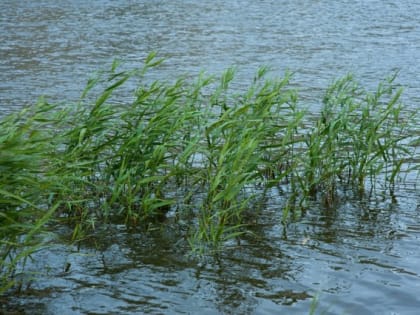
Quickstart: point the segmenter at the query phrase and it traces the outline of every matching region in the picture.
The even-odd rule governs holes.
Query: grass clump
[[[247,92],[232,91],[230,84],[234,79],[235,69],[227,69],[218,80],[202,73],[193,83],[181,78],[173,82],[149,81],[145,78],[148,69],[162,62],[150,53],[142,69],[134,71],[119,71],[116,62],[109,71],[90,80],[78,103],[71,105],[52,105],[41,99],[37,105],[1,119],[0,140],[0,266],[5,289],[18,261],[26,257],[43,242],[35,236],[50,222],[70,224],[74,227],[73,239],[81,239],[88,230],[104,222],[122,222],[145,227],[164,221],[169,212],[176,217],[186,217],[191,226],[186,236],[193,249],[218,248],[227,240],[246,232],[247,216],[255,210],[255,205],[264,198],[270,198],[270,189],[276,186],[287,206],[279,213],[287,222],[290,210],[303,207],[308,199],[320,197],[330,205],[334,203],[337,193],[349,189],[362,191],[368,188],[373,192],[378,184],[387,188],[391,195],[403,162],[410,156],[410,147],[404,144],[412,134],[410,117],[405,117],[404,108],[400,101],[401,90],[394,90],[392,78],[381,83],[374,93],[363,90],[350,75],[327,88],[320,116],[310,115],[298,106],[298,94],[289,87],[290,73],[279,79],[266,79],[267,68],[260,68]],[[116,101],[115,91],[132,79],[139,80],[131,101],[122,104]],[[95,98],[94,91],[101,86],[105,87]]]
[[[410,130],[413,119],[404,116],[402,103],[399,101],[402,89],[395,90],[393,86],[394,77],[381,82],[374,93],[364,91],[351,75],[337,81],[328,88],[324,98],[320,116],[312,124],[305,136],[305,143],[302,164],[303,171],[296,176],[305,178],[298,180],[302,187],[302,196],[314,196],[318,194],[322,195],[327,204],[333,204],[338,189],[349,186],[362,193],[368,186],[372,190],[376,188],[379,175],[384,185],[393,193],[394,185],[405,157],[410,156],[411,150],[406,140],[412,136]]]
[[[4,118],[0,121],[0,294],[15,283],[10,277],[20,268],[29,255],[40,248],[45,239],[41,235],[43,225],[50,220],[57,206],[47,204],[48,195],[53,186],[47,177],[43,174],[48,165],[48,160],[52,142],[51,135],[45,131],[47,121],[43,118],[52,108],[40,102],[32,109],[27,109]]]

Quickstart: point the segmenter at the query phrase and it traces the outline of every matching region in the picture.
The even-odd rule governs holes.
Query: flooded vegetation
[[[38,265],[44,252],[59,239],[78,248],[78,258],[91,255],[89,248],[101,251],[102,268],[116,268],[116,272],[133,270],[130,249],[119,244],[138,238],[138,247],[150,243],[142,240],[159,233],[159,242],[144,252],[143,260],[154,260],[154,254],[161,253],[154,263],[158,266],[177,253],[176,261],[183,257],[182,265],[195,264],[201,269],[214,264],[232,250],[240,256],[250,250],[273,250],[272,245],[258,245],[276,239],[289,240],[291,224],[311,219],[311,208],[319,209],[319,224],[333,226],[340,212],[362,211],[365,204],[385,203],[392,207],[397,203],[396,187],[403,185],[408,175],[418,176],[416,150],[419,140],[415,113],[410,113],[400,101],[401,89],[394,86],[392,77],[379,83],[375,91],[364,90],[350,75],[338,80],[325,90],[320,115],[313,115],[299,103],[298,93],[289,86],[290,76],[287,72],[282,78],[266,78],[268,68],[262,67],[256,72],[252,85],[242,94],[229,88],[236,76],[233,68],[228,69],[218,78],[203,74],[194,80],[147,81],[147,75],[163,62],[152,52],[146,59],[143,69],[121,72],[116,61],[111,69],[92,77],[77,104],[51,104],[41,98],[36,104],[1,119],[1,248],[2,294],[31,291],[38,274],[26,270],[26,265]],[[287,304],[314,298],[317,292],[287,290],[278,292],[257,292],[255,296]],[[131,103],[121,103],[113,94],[129,80],[138,81]],[[301,246],[316,242],[317,232],[307,231],[298,237]],[[72,261],[53,262],[66,277],[74,272]],[[399,231],[389,229],[387,237],[398,237]],[[48,286],[36,294],[50,294]],[[333,229],[321,237],[334,237]],[[374,211],[366,210],[365,216],[372,216]],[[235,260],[235,255],[229,255],[228,261]],[[275,229],[277,235],[267,236]]]
[[[418,249],[420,224],[418,103],[420,94],[418,52],[420,48],[420,3],[390,0],[376,1],[223,1],[219,0],[127,1],[26,1],[0,0],[0,312],[0,314],[417,314],[419,307],[420,255]]]

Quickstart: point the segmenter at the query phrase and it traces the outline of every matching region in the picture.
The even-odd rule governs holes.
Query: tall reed
[[[407,117],[400,99],[401,90],[394,90],[394,77],[380,83],[376,91],[370,92],[363,89],[351,75],[337,81],[326,90],[319,115],[308,114],[299,103],[298,95],[289,85],[291,75],[287,72],[283,78],[267,79],[268,67],[260,68],[247,91],[235,91],[230,87],[236,76],[233,68],[227,69],[219,79],[202,73],[194,82],[182,78],[171,81],[154,81],[146,79],[147,71],[163,62],[152,52],[141,69],[121,72],[116,62],[110,70],[90,79],[77,104],[52,105],[41,99],[36,106],[0,119],[0,265],[4,289],[9,286],[8,280],[18,264],[42,243],[41,232],[50,222],[70,224],[74,227],[73,239],[80,239],[98,224],[116,222],[146,226],[163,222],[168,215],[177,217],[188,213],[190,228],[185,237],[194,249],[208,248],[221,249],[225,241],[246,233],[249,215],[258,216],[256,206],[262,198],[273,198],[272,188],[276,187],[285,206],[278,214],[286,223],[292,210],[303,208],[308,200],[320,198],[330,206],[334,205],[339,194],[349,189],[360,192],[370,187],[372,195],[377,186],[384,187],[392,194],[403,163],[410,158],[413,145],[406,145],[413,133],[413,117]],[[118,102],[117,91],[134,80],[138,82],[130,100]]]
[[[6,290],[15,283],[12,276],[18,268],[22,268],[26,259],[30,254],[39,249],[44,241],[42,234],[42,228],[52,217],[58,205],[49,206],[46,201],[49,197],[48,193],[54,184],[50,180],[44,172],[48,167],[48,154],[51,150],[52,137],[48,130],[47,112],[55,108],[41,101],[32,108],[28,108],[0,120],[0,294]]]
[[[395,90],[393,86],[394,76],[380,83],[376,91],[372,93],[363,90],[350,74],[337,81],[326,91],[320,116],[306,134],[305,139],[306,147],[302,162],[303,171],[300,175],[305,177],[302,192],[303,196],[314,196],[320,193],[328,204],[332,204],[338,189],[348,185],[360,191],[364,190],[367,185],[374,190],[378,182],[378,176],[382,176],[382,183],[392,191],[395,181],[405,157],[410,155],[411,150],[403,143],[410,135],[409,128],[414,120],[403,116],[403,104],[399,101],[402,89]]]

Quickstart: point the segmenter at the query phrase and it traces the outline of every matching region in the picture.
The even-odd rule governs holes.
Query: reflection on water
[[[281,223],[281,210],[277,204],[267,205],[260,220],[253,230],[254,236],[242,236],[239,247],[236,241],[229,245],[227,250],[214,256],[199,259],[190,255],[182,234],[170,220],[162,227],[146,233],[120,226],[103,226],[79,248],[62,244],[37,254],[30,268],[41,272],[27,290],[8,302],[8,308],[23,311],[36,309],[35,314],[168,314],[271,314],[275,313],[308,314],[313,298],[320,300],[317,311],[328,314],[415,314],[420,306],[420,299],[417,294],[420,278],[418,242],[420,234],[420,219],[418,215],[420,198],[414,190],[401,195],[398,202],[345,200],[335,208],[325,209],[314,204],[301,219],[285,228]]]
[[[319,296],[319,310],[331,314],[417,314],[420,304],[419,292],[420,256],[418,249],[420,233],[420,195],[414,190],[400,189],[396,204],[380,200],[369,202],[362,198],[342,202],[330,210],[314,205],[300,220],[284,229],[281,223],[281,205],[267,205],[262,218],[254,228],[255,237],[243,237],[240,246],[233,242],[227,251],[203,261],[190,257],[182,233],[169,223],[162,229],[145,234],[118,226],[99,228],[95,237],[79,249],[59,242],[48,250],[37,253],[31,267],[39,280],[10,301],[1,301],[0,312],[8,310],[30,314],[230,314],[307,314],[314,297]],[[404,100],[415,109],[420,95],[418,54],[420,43],[420,4],[413,1],[269,1],[201,1],[185,0],[163,1],[102,1],[2,0],[0,4],[0,109],[3,113],[33,102],[43,93],[55,101],[77,100],[90,74],[110,64],[114,58],[123,59],[127,68],[137,66],[152,49],[167,59],[158,75],[165,79],[187,73],[194,75],[203,69],[211,73],[219,73],[228,66],[238,66],[239,83],[247,84],[259,65],[272,65],[274,75],[281,75],[287,68],[295,72],[293,83],[301,92],[302,102],[314,106],[325,88],[333,79],[350,71],[355,73],[368,88],[396,69],[401,70],[398,81],[406,87]]]

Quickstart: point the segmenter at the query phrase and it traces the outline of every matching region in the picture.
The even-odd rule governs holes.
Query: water
[[[173,1],[146,0],[140,1],[54,1],[50,0],[30,1],[2,0],[0,6],[0,95],[2,111],[10,110],[35,101],[42,93],[57,101],[77,99],[91,74],[99,69],[108,68],[114,58],[123,60],[128,68],[139,66],[150,51],[154,50],[168,60],[159,74],[164,78],[173,77],[186,73],[194,75],[201,70],[217,74],[227,67],[237,66],[241,79],[251,79],[257,68],[263,64],[273,67],[273,75],[281,76],[287,68],[295,72],[293,83],[301,90],[302,99],[315,104],[326,87],[333,80],[351,71],[367,86],[374,87],[380,79],[400,70],[398,82],[404,86],[408,105],[417,106],[419,92],[418,77],[420,72],[418,62],[420,43],[419,18],[420,3],[409,1],[284,1],[252,1],[248,0],[216,1],[177,0]]]
[[[255,237],[242,237],[240,246],[233,242],[221,255],[200,260],[189,257],[187,248],[179,238],[182,233],[174,229],[170,219],[161,229],[150,231],[130,230],[123,226],[99,226],[95,236],[78,248],[59,243],[48,250],[37,253],[30,269],[35,271],[38,279],[22,294],[13,298],[8,307],[30,314],[281,314],[308,314],[313,298],[318,296],[319,302],[316,314],[398,314],[417,314],[420,303],[419,295],[420,277],[418,244],[420,235],[420,220],[418,215],[420,199],[413,190],[404,195],[400,195],[398,204],[380,200],[368,203],[355,201],[341,204],[335,209],[323,209],[318,206],[310,207],[308,212],[299,222],[289,225],[286,234],[281,224],[278,205],[268,205],[258,225],[254,226]],[[63,271],[69,262],[69,271]],[[72,231],[60,231],[63,235]]]
[[[98,227],[96,237],[77,248],[58,241],[48,250],[37,253],[31,268],[40,272],[27,291],[0,305],[0,312],[8,310],[31,314],[197,314],[272,314],[276,313],[308,314],[314,296],[319,298],[318,313],[337,314],[417,314],[420,307],[420,255],[418,249],[420,234],[420,196],[414,187],[416,178],[398,191],[397,204],[379,200],[368,204],[356,200],[340,204],[331,211],[315,205],[297,222],[284,231],[278,205],[268,205],[259,225],[254,227],[257,238],[241,239],[241,247],[233,243],[221,255],[201,261],[191,258],[182,238],[176,248],[172,244],[182,236],[169,221],[162,229],[148,233],[117,226]],[[404,100],[410,108],[418,108],[419,92],[420,4],[413,1],[298,1],[234,1],[158,1],[101,1],[3,0],[0,4],[0,109],[2,114],[32,103],[42,94],[52,101],[76,101],[91,74],[109,66],[115,58],[123,60],[126,68],[138,67],[150,51],[155,50],[168,60],[154,76],[167,79],[187,73],[194,76],[202,70],[217,74],[230,65],[238,68],[238,86],[250,80],[259,66],[270,65],[274,76],[281,76],[287,68],[294,72],[293,85],[300,90],[301,102],[315,110],[324,89],[334,79],[352,71],[366,87],[373,88],[379,80],[399,70],[397,82],[405,87]],[[67,263],[71,264],[69,271],[63,272]]]

